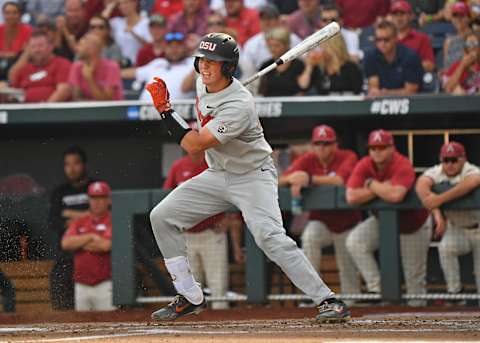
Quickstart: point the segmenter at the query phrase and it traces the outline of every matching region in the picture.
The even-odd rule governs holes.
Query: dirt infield
[[[98,314],[65,312],[46,315],[37,314],[35,324],[19,324],[24,320],[28,320],[28,316],[12,316],[0,315],[0,343],[13,342],[19,343],[64,342],[154,342],[171,343],[186,342],[202,343],[231,342],[295,342],[405,342],[432,341],[455,342],[480,342],[480,312],[467,311],[431,312],[406,312],[408,308],[397,309],[393,311],[386,308],[375,311],[355,308],[350,323],[319,325],[312,318],[314,311],[310,309],[255,308],[228,311],[206,311],[198,316],[193,316],[174,323],[155,323],[148,321],[149,311],[118,311],[114,313],[102,313]]]

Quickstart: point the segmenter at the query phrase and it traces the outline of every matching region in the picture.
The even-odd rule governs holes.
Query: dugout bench
[[[401,287],[401,272],[398,217],[398,210],[414,209],[423,207],[412,190],[401,204],[391,204],[377,199],[360,206],[351,206],[345,202],[345,188],[337,186],[322,186],[303,190],[303,206],[304,210],[323,209],[331,209],[346,210],[351,209],[374,210],[378,212],[380,231],[380,240],[379,257],[382,287],[382,299],[394,303],[398,303],[402,300]],[[124,306],[134,306],[138,304],[135,275],[135,259],[133,246],[134,234],[133,220],[135,215],[144,214],[150,211],[169,192],[162,190],[137,190],[133,191],[113,191],[113,200],[112,223],[114,228],[112,242],[112,262],[113,300],[115,305]],[[253,303],[265,303],[269,298],[267,292],[267,268],[266,259],[262,251],[257,247],[251,234],[246,230],[245,242],[247,251],[246,280],[246,301]],[[453,209],[475,209],[480,207],[480,188],[468,195],[445,205],[444,208]],[[290,210],[291,204],[290,192],[288,188],[279,188],[279,202],[281,210]],[[433,189],[438,193],[446,190],[451,186],[445,185],[438,185]],[[473,300],[477,295],[472,295]]]

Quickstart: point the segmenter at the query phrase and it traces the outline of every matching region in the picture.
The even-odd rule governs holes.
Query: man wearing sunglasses
[[[313,151],[305,154],[295,160],[279,179],[279,186],[289,185],[293,197],[299,197],[302,188],[321,185],[344,185],[351,173],[358,159],[353,151],[338,148],[336,133],[330,126],[321,125],[314,128],[312,136]],[[354,264],[346,250],[345,242],[351,228],[361,220],[361,215],[359,211],[346,211],[316,210],[310,212],[308,222],[301,237],[303,251],[319,274],[323,248],[333,245],[340,276],[342,294],[360,294],[360,284]]]
[[[460,143],[452,141],[442,146],[440,152],[440,164],[427,169],[417,181],[416,189],[418,196],[426,208],[432,210],[436,223],[435,236],[442,239],[438,248],[441,265],[446,280],[448,293],[457,294],[462,291],[462,287],[458,257],[467,253],[473,252],[474,269],[476,277],[477,292],[480,288],[480,213],[479,209],[471,210],[441,210],[440,207],[447,202],[460,198],[469,193],[480,185],[480,168],[468,162],[464,146]],[[449,183],[453,188],[439,194],[433,193],[432,188],[435,184]]]
[[[376,26],[375,33],[375,49],[366,54],[364,61],[364,66],[365,74],[368,80],[368,95],[372,97],[393,95],[400,96],[406,96],[414,94],[418,92],[422,83],[423,75],[423,70],[420,58],[416,52],[405,46],[398,43],[397,35],[397,31],[394,25],[387,21],[383,21]]]
[[[350,178],[347,183],[346,199],[348,203],[358,205],[367,203],[376,198],[393,204],[402,202],[409,190],[413,187],[415,180],[415,173],[412,165],[408,159],[396,151],[392,134],[384,130],[375,130],[370,133],[368,141],[369,155],[360,160],[355,167]],[[401,257],[405,278],[407,294],[426,294],[426,286],[427,257],[430,239],[431,223],[428,211],[424,209],[418,210],[405,210],[400,212],[399,217]],[[381,290],[381,283],[378,265],[373,254],[379,248],[379,230],[389,230],[388,226],[380,228],[375,212],[354,228],[347,239],[346,246],[365,282],[369,293],[378,294]],[[414,306],[424,305],[424,301],[410,300],[408,304]]]

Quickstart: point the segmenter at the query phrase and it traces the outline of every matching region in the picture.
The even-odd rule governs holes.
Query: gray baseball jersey
[[[269,159],[272,149],[265,139],[255,106],[253,95],[236,79],[226,88],[216,93],[208,93],[200,77],[197,82],[197,118],[199,126],[207,128],[218,140],[221,144],[213,148],[206,150],[206,160],[210,168],[217,170],[224,170],[236,174],[242,174],[260,167]]]

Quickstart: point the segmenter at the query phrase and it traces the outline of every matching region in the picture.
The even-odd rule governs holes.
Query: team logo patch
[[[228,129],[226,125],[222,123],[220,123],[217,128],[218,133],[222,133],[223,134],[227,132],[228,130]]]

